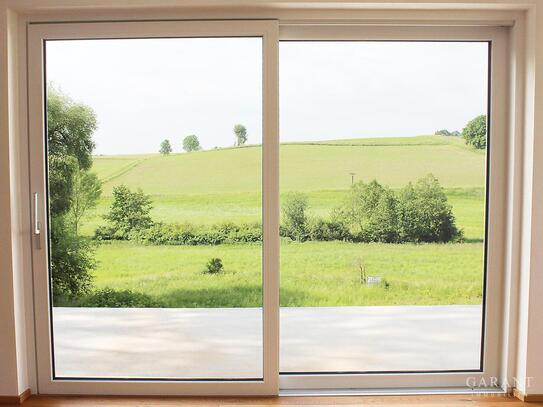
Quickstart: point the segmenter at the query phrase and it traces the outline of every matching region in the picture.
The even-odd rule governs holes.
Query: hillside
[[[466,147],[460,138],[436,136],[422,136],[406,138],[351,139],[304,143],[282,144],[280,149],[281,193],[295,190],[305,192],[309,199],[309,213],[315,216],[325,217],[342,202],[351,183],[351,172],[356,173],[355,180],[377,180],[392,187],[400,187],[431,172],[437,177],[445,188],[459,224],[470,238],[481,239],[483,234],[484,184],[484,153]],[[227,220],[234,222],[251,222],[261,219],[261,146],[246,146],[239,148],[229,148],[164,156],[157,154],[94,157],[93,169],[104,183],[104,192],[97,207],[87,214],[82,230],[90,236],[96,227],[104,223],[103,217],[111,204],[111,191],[114,186],[124,184],[133,189],[140,188],[153,198],[153,219],[165,222],[190,222],[200,224],[211,224]]]
[[[280,150],[281,180],[281,190],[315,191],[347,189],[351,182],[351,173],[355,173],[355,180],[377,180],[392,187],[399,187],[432,171],[445,188],[465,188],[482,187],[484,183],[484,154],[465,147],[462,140],[452,137],[428,136],[405,138],[351,139],[304,143],[283,143]],[[158,154],[115,156],[95,156],[93,168],[104,182],[104,196],[110,195],[113,185],[124,184],[132,188],[139,187],[150,195],[171,195],[233,193],[259,193],[261,181],[261,146],[249,146],[241,148],[229,148],[189,153],[179,153],[164,157]]]

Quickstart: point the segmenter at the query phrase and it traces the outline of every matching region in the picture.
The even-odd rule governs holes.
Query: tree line
[[[399,191],[395,191],[374,180],[368,183],[360,182],[354,183],[346,194],[342,205],[333,210],[328,218],[308,216],[308,196],[299,192],[291,192],[284,195],[281,205],[281,223],[279,232],[281,237],[297,241],[325,241],[338,240],[354,242],[408,243],[444,243],[462,240],[462,231],[457,228],[451,206],[443,189],[435,177],[430,174],[413,183],[409,183]],[[132,191],[123,184],[113,188],[113,199],[109,212],[104,218],[109,222],[95,231],[94,238],[98,240],[130,240],[159,245],[212,245],[230,243],[254,243],[262,241],[262,225],[258,222],[238,224],[225,222],[209,226],[155,222],[151,219],[152,200],[142,190]]]
[[[449,131],[445,129],[439,130],[435,132],[435,135],[448,136],[461,136],[467,145],[477,149],[485,149],[487,142],[487,119],[486,115],[479,115],[467,123],[461,133],[458,131]]]
[[[187,135],[182,141],[182,148],[185,152],[189,152],[198,151],[202,149],[198,137],[195,135]],[[236,124],[233,129],[233,131],[235,138],[234,146],[242,146],[247,142],[248,136],[247,130],[245,126],[241,124]],[[169,139],[165,139],[160,143],[159,153],[163,155],[168,155],[173,152],[173,149]]]

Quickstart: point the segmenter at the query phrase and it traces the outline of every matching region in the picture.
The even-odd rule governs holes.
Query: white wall
[[[525,136],[524,151],[522,226],[520,266],[520,277],[517,364],[516,376],[519,381],[518,389],[526,394],[543,394],[543,195],[543,4],[529,12],[527,19],[526,74]]]
[[[26,140],[17,138],[19,124],[16,116],[18,83],[16,78],[17,66],[17,16],[13,11],[23,14],[30,11],[44,13],[69,5],[74,12],[91,8],[98,13],[100,4],[104,10],[112,10],[113,5],[118,5],[116,12],[129,5],[131,14],[137,8],[155,8],[161,5],[170,6],[211,5],[219,7],[236,3],[228,0],[101,0],[0,0],[0,395],[18,395],[29,386],[33,387],[32,324],[30,310],[24,307],[30,272],[28,181],[24,175],[26,162]],[[514,266],[519,276],[519,291],[512,298],[519,303],[514,327],[518,329],[513,349],[517,353],[511,374],[520,379],[519,389],[528,394],[543,394],[543,292],[543,204],[543,0],[462,0],[463,8],[498,8],[505,10],[524,8],[528,11],[526,22],[526,52],[524,100],[525,113],[523,125],[525,134],[522,152],[522,199],[520,203],[521,217],[519,224],[521,230],[518,244],[509,247],[519,247],[519,264]],[[460,3],[452,0],[381,0],[385,8],[407,6],[411,4],[432,9],[460,7]],[[340,0],[277,0],[275,4],[294,3],[301,9],[318,5],[338,5]],[[240,0],[237,10],[226,11],[223,15],[254,12],[269,16],[289,11],[281,10],[249,8]],[[352,0],[351,4],[365,7],[380,0]],[[255,0],[251,5],[270,6],[269,0]],[[462,11],[454,11],[455,16]],[[430,12],[425,17],[432,18]],[[329,16],[334,12],[328,9]]]
[[[0,395],[18,395],[28,387],[28,378],[26,352],[26,339],[23,277],[30,264],[23,250],[27,235],[23,229],[23,223],[21,218],[24,214],[21,210],[26,207],[21,201],[26,183],[17,183],[17,179],[14,175],[18,174],[21,154],[19,141],[13,138],[17,133],[18,120],[17,107],[17,61],[13,53],[17,45],[17,16],[11,11],[0,8],[0,87],[2,91],[0,95],[0,184],[1,188],[0,199],[0,363]]]

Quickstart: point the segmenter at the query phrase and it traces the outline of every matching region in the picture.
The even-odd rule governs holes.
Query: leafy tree
[[[169,140],[167,139],[166,139],[161,142],[159,153],[163,155],[168,155],[172,152],[172,148]]]
[[[399,232],[401,241],[424,242],[447,242],[461,237],[461,232],[457,229],[452,209],[442,188],[437,179],[431,174],[418,180],[414,186],[410,183],[400,191],[399,204]]]
[[[198,139],[196,135],[188,135],[190,136],[186,136],[183,140],[183,149],[187,152],[197,151],[201,149],[201,147]]]
[[[236,138],[235,145],[240,146],[246,143],[248,137],[247,136],[247,130],[245,126],[241,124],[236,124],[233,129]]]
[[[308,207],[308,200],[306,195],[298,192],[291,192],[286,194],[281,205],[282,219],[283,226],[286,235],[298,241],[302,241],[305,240],[307,232],[307,220],[306,211]]]
[[[47,127],[48,151],[50,156],[71,156],[76,158],[81,169],[89,169],[92,164],[92,152],[95,147],[92,136],[97,127],[97,120],[94,111],[89,107],[83,104],[73,102],[70,98],[49,84],[47,91]]]
[[[486,147],[487,126],[486,125],[486,115],[480,115],[470,121],[462,131],[462,135],[468,145],[478,149],[485,149]]]
[[[75,297],[87,293],[92,282],[91,270],[95,267],[93,247],[86,239],[78,237],[67,218],[76,199],[73,192],[77,189],[76,173],[90,169],[92,162],[92,151],[95,145],[91,137],[97,126],[96,116],[90,107],[75,102],[49,84],[47,92],[47,128],[49,199],[50,205],[50,229],[52,286],[55,302],[60,296]]]
[[[135,192],[130,191],[124,184],[113,188],[113,197],[114,199],[109,212],[104,218],[111,222],[116,230],[117,235],[123,238],[127,238],[130,232],[135,231],[139,231],[151,227],[153,224],[150,214],[152,207],[152,203],[150,197],[144,193],[141,189]]]
[[[350,229],[354,235],[358,235],[358,240],[367,241],[396,242],[398,237],[397,228],[397,200],[393,192],[388,188],[381,185],[375,179],[367,184],[362,181],[353,184],[344,205],[336,211],[333,215],[337,221],[344,222]]]
[[[50,213],[52,217],[59,217],[65,215],[70,209],[73,193],[73,181],[75,173],[79,170],[77,159],[71,156],[50,154],[48,158],[49,199]]]
[[[73,176],[73,186],[72,201],[70,211],[71,219],[76,236],[78,235],[79,227],[81,220],[88,209],[95,207],[102,192],[102,184],[95,173],[78,169]]]

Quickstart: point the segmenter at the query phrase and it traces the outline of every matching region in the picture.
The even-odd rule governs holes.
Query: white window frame
[[[509,142],[507,114],[508,110],[507,97],[508,82],[507,59],[508,40],[506,27],[396,26],[382,25],[311,23],[281,24],[279,41],[340,41],[344,40],[361,41],[484,41],[492,44],[489,61],[489,104],[490,120],[489,127],[488,166],[490,170],[486,187],[488,200],[486,223],[486,287],[484,307],[484,345],[481,371],[456,371],[396,373],[296,374],[281,374],[279,386],[283,390],[299,392],[305,390],[336,390],[363,389],[367,392],[378,392],[386,389],[447,388],[451,391],[468,389],[468,381],[488,384],[488,391],[496,389],[500,375],[501,330],[504,269],[506,210],[505,204],[507,193],[507,168],[503,163],[507,162],[507,146]]]
[[[188,21],[61,23],[57,24],[29,24],[28,29],[28,123],[30,146],[30,186],[32,196],[46,197],[45,139],[44,44],[45,40],[66,39],[152,38],[243,37],[261,37],[263,66],[262,77],[263,105],[262,110],[263,148],[267,153],[262,155],[263,257],[262,263],[263,305],[263,380],[191,380],[183,379],[180,371],[180,380],[96,380],[54,379],[52,374],[53,358],[51,338],[49,280],[49,271],[47,253],[47,206],[44,198],[38,200],[38,217],[42,225],[42,232],[33,238],[32,245],[33,260],[37,371],[39,391],[47,394],[198,395],[277,395],[278,387],[278,275],[279,242],[278,233],[278,170],[276,165],[278,158],[278,105],[277,84],[278,30],[277,21],[256,21]]]
[[[505,256],[508,182],[507,149],[514,135],[508,127],[509,105],[506,100],[508,92],[508,28],[490,18],[486,24],[409,22],[364,23],[357,20],[325,21],[314,18],[273,20],[213,21],[59,22],[57,18],[40,16],[35,23],[27,22],[27,68],[28,121],[31,195],[34,191],[45,197],[45,186],[43,105],[44,101],[42,44],[45,39],[228,36],[263,36],[263,145],[263,203],[264,245],[263,270],[264,306],[263,356],[264,380],[251,382],[198,381],[166,382],[153,380],[133,381],[99,380],[52,380],[47,258],[44,250],[39,250],[32,239],[34,310],[38,389],[40,393],[52,394],[157,395],[273,395],[282,390],[286,392],[321,390],[325,392],[361,390],[381,393],[396,389],[403,392],[441,389],[445,391],[467,391],[466,380],[470,376],[491,383],[494,377],[507,377],[502,358],[502,325],[507,311],[504,307],[506,272]],[[487,242],[487,271],[484,368],[483,372],[466,372],[308,375],[279,375],[279,299],[278,178],[278,46],[280,40],[397,40],[492,41],[491,117],[490,170],[492,175],[487,186],[489,196]],[[39,213],[40,219],[45,219],[45,205],[42,198]],[[45,232],[42,236],[41,247],[45,246]],[[72,15],[68,20],[83,21]]]

